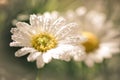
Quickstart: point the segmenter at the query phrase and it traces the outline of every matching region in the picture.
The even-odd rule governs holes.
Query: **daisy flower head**
[[[68,61],[72,58],[75,59],[81,56],[84,52],[84,48],[82,47],[77,46],[78,41],[84,42],[84,37],[81,37],[83,36],[77,34],[77,30],[78,28],[77,24],[73,23],[66,23],[66,21],[64,18],[60,17],[58,17],[58,13],[56,12],[48,13],[50,12],[46,12],[42,15],[34,15],[36,14],[30,15],[30,24],[28,24],[24,22],[17,22],[16,25],[17,27],[11,29],[11,33],[13,34],[11,37],[13,41],[13,42],[10,43],[10,46],[19,47],[23,47],[17,51],[16,50],[15,56],[19,57],[23,56],[27,54],[29,54],[27,58],[28,61],[31,62],[36,60],[36,62],[37,68],[41,68],[46,64],[44,63],[48,63],[53,59],[58,59]],[[77,57],[76,56],[77,54]]]
[[[83,7],[80,7],[74,11],[73,10],[69,10],[66,14],[65,17],[66,15],[66,17],[70,22],[73,21],[77,22],[81,27],[78,29],[82,31],[82,35],[88,39],[84,42],[82,44],[85,48],[86,51],[85,55],[83,55],[80,59],[85,62],[85,63],[88,67],[92,67],[94,64],[95,63],[99,63],[103,61],[105,57],[106,58],[111,58],[112,56],[112,54],[119,53],[120,51],[120,44],[119,39],[120,41],[120,35],[119,30],[115,29],[113,26],[113,25],[112,21],[107,21],[106,19],[106,15],[104,13],[94,10],[88,11],[87,8]]]

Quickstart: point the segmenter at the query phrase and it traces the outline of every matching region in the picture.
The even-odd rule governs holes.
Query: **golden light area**
[[[82,32],[83,36],[84,36],[88,39],[83,43],[82,44],[85,48],[87,53],[89,53],[95,50],[99,47],[99,41],[97,37],[97,36],[90,32]]]
[[[8,3],[8,0],[0,0],[0,5],[4,5]]]
[[[46,51],[55,47],[56,47],[57,43],[57,42],[54,36],[51,35],[47,33],[39,33],[41,34],[37,34],[33,36],[32,37],[31,43],[34,48],[41,52],[46,52]]]

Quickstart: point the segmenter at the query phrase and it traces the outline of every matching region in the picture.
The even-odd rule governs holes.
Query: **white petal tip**
[[[36,16],[37,18],[37,15],[33,14],[31,15],[30,16],[31,19],[35,19]]]
[[[16,52],[15,55],[17,57],[21,57],[21,55],[20,54]]]
[[[29,57],[27,57],[27,61],[30,62],[32,62]]]
[[[18,42],[11,42],[9,45],[10,47],[21,46],[22,44]]]
[[[44,64],[41,64],[37,65],[38,70],[39,68],[43,68],[44,66]]]
[[[18,22],[17,21],[16,26],[21,25],[22,22]]]
[[[13,45],[12,41],[9,45],[10,46],[12,47]]]

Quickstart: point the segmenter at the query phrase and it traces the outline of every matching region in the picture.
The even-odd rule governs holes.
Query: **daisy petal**
[[[85,60],[85,64],[89,67],[93,67],[94,65],[94,61],[90,60]]]
[[[73,57],[73,59],[76,55],[77,56],[80,58],[80,57],[83,53],[82,52],[82,48],[74,46],[67,44],[60,44],[57,48],[52,51],[55,53],[52,53],[53,58],[58,59],[59,59],[63,60],[68,61]],[[84,49],[83,50],[84,52]]]
[[[56,34],[56,33],[61,27],[62,26],[66,25],[65,24],[65,19],[61,17],[59,18],[53,22],[52,26],[48,29],[50,29],[51,33]]]
[[[111,58],[112,56],[110,50],[110,48],[105,46],[101,46],[99,50],[98,49],[98,53],[97,56],[103,58]]]
[[[30,24],[34,27],[36,27],[38,23],[39,19],[38,21],[37,15],[33,14],[34,15],[30,15]]]
[[[32,48],[27,47],[23,47],[25,48],[22,48],[17,51],[16,50],[15,56],[20,57],[32,52],[35,52],[36,50]]]
[[[42,58],[43,56],[43,60],[45,63],[49,63],[52,59],[51,53],[48,51],[47,53],[43,53]]]
[[[32,15],[30,15],[30,23],[32,27],[33,28],[30,28],[34,30],[30,30],[35,34],[36,34],[44,30],[42,30],[43,22],[43,17],[42,16],[38,16],[34,14]]]
[[[26,34],[24,35],[31,36],[29,35],[34,34],[34,27],[32,27],[28,24],[24,22],[17,22],[16,25],[20,32]],[[25,30],[27,31],[24,31]]]
[[[67,53],[71,48],[71,46],[69,45],[60,44],[59,46],[58,44],[58,47],[50,50],[48,51],[54,59],[59,59],[67,61],[71,59],[69,58],[71,58],[69,53]]]
[[[85,42],[87,40],[86,37],[83,36],[79,34],[80,35],[75,35],[69,36],[63,40],[60,40],[60,43],[71,44],[79,44]]]
[[[29,28],[30,26],[30,25],[24,22],[17,22],[16,24],[17,28],[21,29],[25,28]]]
[[[29,44],[30,42],[30,34],[25,31],[24,32],[20,30],[17,28],[12,28],[11,31],[13,34],[11,37],[12,39],[13,40],[17,42],[24,43],[22,44],[31,45]],[[25,43],[25,41],[26,41],[26,42]]]
[[[56,32],[55,36],[59,39],[64,39],[67,35],[68,37],[70,33],[71,36],[71,34],[77,30],[78,30],[78,25],[75,23],[71,23],[69,24],[68,24],[64,26],[63,26]],[[77,32],[76,31],[76,33],[77,33]],[[57,37],[58,36],[60,37]]]
[[[38,57],[36,61],[37,67],[38,68],[42,68],[45,64],[43,60],[42,55],[41,55],[39,56]]]
[[[16,47],[17,46],[22,47],[20,46],[25,46],[25,45],[19,42],[12,42],[11,41],[10,46]]]
[[[34,52],[30,54],[27,58],[28,61],[30,62],[35,61],[38,57],[38,56],[42,54],[39,52]]]
[[[50,31],[49,27],[51,27],[50,23],[51,25],[51,15],[49,13],[45,13],[43,17],[43,24],[42,22],[43,26],[42,24],[42,30],[45,31],[50,32],[49,29]]]
[[[71,49],[71,53],[70,51],[71,55],[72,57],[73,55],[73,60],[77,61],[81,61],[81,57],[83,57],[85,53],[84,51],[85,51],[84,47],[80,46],[82,47],[76,46],[74,47],[76,48]]]

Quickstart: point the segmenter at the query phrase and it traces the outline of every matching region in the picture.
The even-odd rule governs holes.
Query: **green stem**
[[[108,77],[109,74],[108,71],[106,60],[104,60],[103,63],[103,68],[105,75],[105,79],[108,80],[109,80]]]
[[[40,80],[40,70],[39,68],[36,76],[36,80]]]
[[[82,66],[82,80],[86,80],[85,79],[86,76],[84,75],[86,75],[85,70],[86,69],[84,63],[85,62],[81,62]]]

